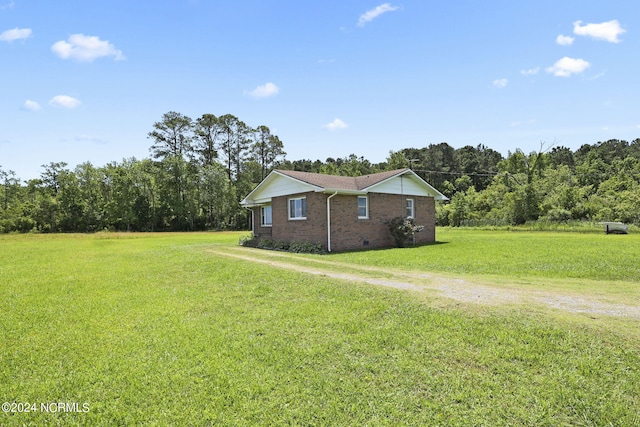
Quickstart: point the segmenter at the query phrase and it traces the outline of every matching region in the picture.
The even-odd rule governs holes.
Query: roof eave
[[[368,192],[364,190],[340,189],[342,188],[323,188],[315,191],[329,194],[333,194],[336,193],[340,195],[366,195]]]

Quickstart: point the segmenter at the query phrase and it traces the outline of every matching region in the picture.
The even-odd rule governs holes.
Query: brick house
[[[413,218],[416,224],[424,226],[423,230],[414,236],[417,244],[435,241],[435,200],[448,200],[445,196],[409,169],[396,170],[355,177],[338,176],[285,170],[274,170],[250,193],[241,201],[241,205],[252,211],[252,231],[256,237],[288,242],[295,241],[307,241],[320,244],[329,251],[389,247],[394,246],[394,240],[385,221],[400,216]]]

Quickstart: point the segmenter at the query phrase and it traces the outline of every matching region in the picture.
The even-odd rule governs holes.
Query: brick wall
[[[327,195],[322,193],[310,192],[306,193],[272,198],[272,205],[273,219],[272,234],[274,240],[291,241],[308,241],[322,244],[326,249],[327,241],[327,216],[326,201]],[[296,197],[306,197],[307,213],[306,219],[302,220],[289,220],[288,215],[288,199]]]
[[[413,198],[415,206],[415,224],[425,226],[424,230],[416,234],[415,239],[417,244],[435,241],[435,202],[433,197],[403,196],[390,194],[370,193],[368,197],[369,214],[367,219],[358,219],[358,196],[337,195],[331,199],[331,251],[387,247],[391,247],[395,244],[385,221],[397,216],[405,215],[406,198]],[[272,227],[261,227],[260,222],[260,208],[254,208],[254,233],[259,236],[289,242],[294,240],[318,242],[327,248],[327,194],[311,192],[302,194],[272,198]],[[288,220],[288,202],[289,198],[305,196],[307,200],[307,220]]]
[[[331,241],[333,250],[346,250],[368,248],[391,247],[395,244],[385,221],[405,214],[406,196],[376,193],[370,193],[368,197],[369,211],[368,219],[359,219],[357,213],[357,196],[336,196],[331,201],[332,234]],[[415,224],[426,226],[424,230],[416,234],[416,243],[423,243],[435,241],[435,200],[430,197],[419,197],[411,196],[415,204]]]

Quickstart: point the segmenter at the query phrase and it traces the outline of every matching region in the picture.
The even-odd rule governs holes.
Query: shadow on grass
[[[355,249],[347,250],[340,250],[338,251],[334,250],[324,254],[328,255],[333,254],[346,254],[350,253],[371,252],[378,252],[391,250],[398,249],[405,250],[409,250],[427,247],[431,246],[435,246],[444,245],[451,242],[445,241],[436,241],[432,242],[417,244],[410,244],[403,247],[392,246],[379,248],[370,248],[364,247]]]

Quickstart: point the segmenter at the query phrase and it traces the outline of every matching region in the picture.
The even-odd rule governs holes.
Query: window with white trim
[[[406,199],[406,217],[409,218],[414,218],[415,216],[415,210],[414,199]]]
[[[368,217],[368,200],[367,196],[358,196],[357,201],[358,199],[358,218],[361,219],[367,219]]]
[[[301,197],[297,198],[289,198],[289,219],[293,220],[297,220],[306,219],[307,208],[306,201],[306,197]]]
[[[261,225],[267,227],[273,226],[272,225],[272,206],[264,206],[262,207],[261,208]]]

